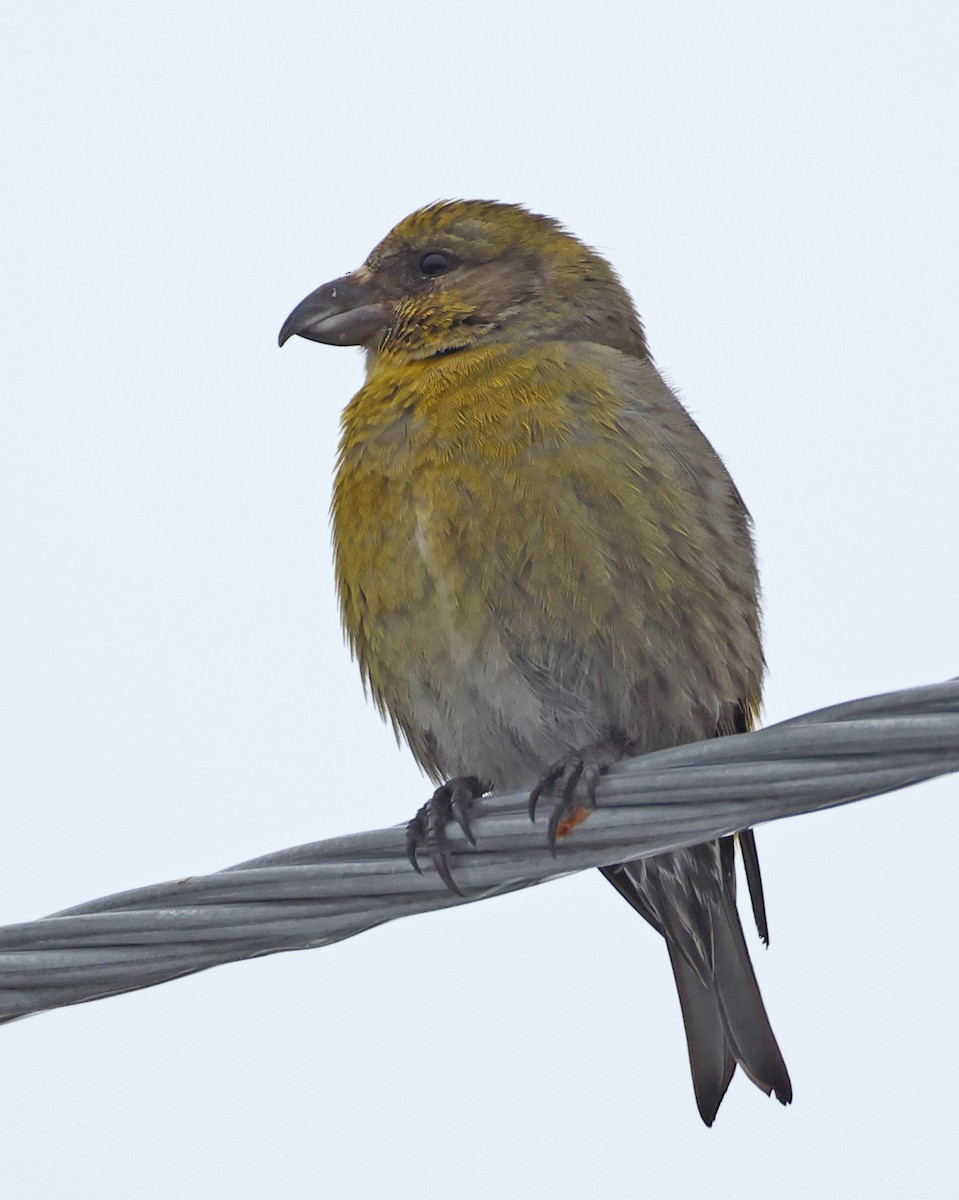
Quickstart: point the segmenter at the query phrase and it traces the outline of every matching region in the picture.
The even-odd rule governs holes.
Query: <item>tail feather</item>
[[[754,918],[759,936],[765,945],[769,945],[769,932],[764,897],[761,873],[755,839],[752,829],[741,831],[737,838],[740,847]]]
[[[769,945],[769,933],[760,867],[755,838],[752,828],[740,832],[736,839],[740,848],[753,913],[759,936],[765,945]],[[755,709],[744,701],[735,707],[730,722],[730,728],[717,731],[719,735],[729,732],[742,734],[751,731],[754,721]]]
[[[714,922],[714,976],[716,993],[728,1041],[737,1060],[750,1079],[768,1095],[773,1093],[782,1104],[792,1101],[792,1087],[784,1060],[769,1021],[748,952],[737,911],[728,898],[724,896],[719,916]]]
[[[666,940],[685,1026],[689,1060],[697,1106],[703,1121],[708,1126],[712,1125],[736,1068],[736,1059],[725,1034],[725,1023],[715,986],[704,983],[672,942]]]
[[[735,901],[735,878],[732,860],[733,839],[715,843],[601,870],[626,900],[665,938],[680,1000],[697,1105],[704,1122],[711,1126],[738,1063],[757,1086],[786,1105],[793,1098],[789,1075],[770,1024],[751,963]],[[746,842],[755,870],[748,872],[753,909],[762,935],[766,923],[755,846],[750,837]]]

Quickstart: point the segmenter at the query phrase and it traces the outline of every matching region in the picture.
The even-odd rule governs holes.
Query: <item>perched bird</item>
[[[551,219],[502,202],[452,201],[428,205],[397,224],[357,271],[318,288],[292,311],[279,335],[366,349],[367,381],[345,409],[332,508],[337,581],[345,629],[373,699],[407,740],[420,766],[441,785],[408,828],[412,858],[424,846],[449,887],[456,889],[443,830],[455,818],[470,839],[469,802],[487,789],[531,789],[531,803],[558,787],[549,836],[569,824],[579,790],[591,801],[598,775],[621,756],[748,729],[759,702],[763,669],[756,570],[749,513],[718,456],[657,371],[634,305],[610,264]],[[792,1099],[790,1080],[760,996],[736,907],[733,838],[603,869],[603,874],[666,941],[683,1012],[696,1100],[704,1122],[711,1124],[738,1062],[752,1081],[785,1104]],[[753,835],[738,835],[760,935],[767,940],[762,888]]]

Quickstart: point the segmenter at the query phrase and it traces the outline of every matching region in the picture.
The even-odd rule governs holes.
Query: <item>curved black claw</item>
[[[535,821],[538,802],[544,796],[551,795],[560,780],[564,780],[562,792],[550,815],[547,833],[548,843],[554,856],[561,827],[567,824],[570,829],[580,822],[573,819],[576,810],[584,807],[592,811],[597,805],[596,793],[599,780],[603,773],[629,751],[628,739],[617,731],[590,747],[572,752],[550,766],[530,793],[528,807],[531,821]],[[577,798],[577,790],[581,782],[585,787],[585,805],[583,798]]]
[[[406,850],[410,863],[418,873],[422,873],[418,858],[418,850],[424,846],[438,874],[447,888],[460,897],[464,894],[453,878],[450,863],[450,854],[446,836],[446,826],[454,819],[470,844],[475,847],[476,841],[470,825],[469,810],[473,801],[488,791],[488,786],[474,776],[455,777],[437,788],[432,797],[418,811],[406,828]]]

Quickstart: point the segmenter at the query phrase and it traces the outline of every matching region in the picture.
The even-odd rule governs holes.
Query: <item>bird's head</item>
[[[483,201],[447,201],[430,205],[406,217],[381,241],[358,270],[326,284],[307,296],[286,319],[279,336],[280,345],[295,335],[333,345],[364,346],[372,365],[384,358],[401,361],[420,360],[491,342],[587,341],[611,346],[633,356],[648,357],[642,324],[625,289],[605,259],[564,230],[558,222],[514,205]]]

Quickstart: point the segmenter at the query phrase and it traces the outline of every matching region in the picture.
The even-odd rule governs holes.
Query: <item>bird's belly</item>
[[[420,762],[432,757],[443,776],[476,775],[500,789],[532,784],[549,764],[572,747],[586,744],[601,735],[604,724],[593,697],[582,694],[561,697],[551,679],[532,676],[524,666],[528,649],[501,615],[488,593],[461,580],[453,579],[437,564],[421,521],[416,522],[411,552],[419,580],[415,588],[422,602],[386,617],[400,658],[401,649],[421,648],[413,664],[409,663],[405,687],[395,689],[391,712],[399,719]]]
[[[700,665],[684,656],[678,646],[667,648],[654,664],[639,652],[626,669],[600,646],[568,674],[558,664],[554,673],[529,667],[532,647],[499,628],[494,611],[489,611],[474,637],[453,619],[445,603],[424,604],[415,621],[393,624],[398,647],[429,646],[392,690],[388,708],[403,730],[419,762],[439,778],[473,774],[502,791],[532,785],[549,765],[571,751],[593,745],[613,729],[625,731],[639,753],[711,735],[716,729],[722,700],[704,684]],[[671,660],[669,671],[654,669]]]
[[[442,776],[476,775],[499,789],[522,786],[534,782],[544,767],[560,755],[571,742],[556,735],[541,698],[534,693],[525,679],[499,653],[464,661],[440,651],[428,674],[412,680],[408,695],[409,725],[416,732],[411,739],[414,748],[424,730]]]
[[[377,593],[372,578],[366,583],[366,636],[359,652],[376,696],[404,734],[420,764],[436,777],[475,775],[501,790],[531,786],[549,765],[571,750],[588,747],[614,728],[625,730],[639,750],[650,750],[707,735],[714,730],[719,706],[702,686],[701,669],[677,644],[626,648],[625,630],[609,630],[609,641],[595,642],[590,648],[559,645],[552,629],[537,629],[534,615],[518,621],[515,611],[506,615],[496,593],[445,572],[438,564],[420,527],[414,525],[404,545],[404,587],[387,598]]]

